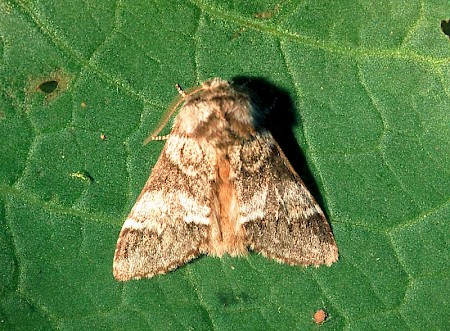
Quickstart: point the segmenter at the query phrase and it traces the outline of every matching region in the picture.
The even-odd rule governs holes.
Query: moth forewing
[[[328,223],[322,211],[288,161],[270,133],[256,122],[252,100],[247,93],[225,81],[216,78],[206,82],[192,93],[184,95],[185,101],[174,121],[174,125],[163,150],[143,190],[120,232],[114,259],[114,276],[119,280],[137,279],[165,273],[202,254],[217,256],[227,254],[238,256],[246,254],[248,247],[282,263],[305,265],[329,265],[338,259],[338,250]]]

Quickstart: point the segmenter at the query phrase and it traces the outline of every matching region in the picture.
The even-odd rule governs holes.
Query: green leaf
[[[32,330],[134,330],[144,329],[165,330],[317,330],[445,330],[449,314],[450,126],[450,39],[446,30],[450,7],[447,1],[399,1],[378,2],[332,1],[159,1],[147,2],[0,0],[0,329]],[[290,120],[283,108],[273,110],[277,123],[293,122],[292,132],[279,136],[287,142],[287,154],[327,213],[340,250],[340,260],[331,267],[304,268],[282,265],[254,254],[241,258],[203,257],[164,276],[121,284],[112,277],[112,259],[119,229],[142,188],[163,146],[157,142],[141,146],[177,93],[174,84],[190,87],[216,75],[228,80],[237,77],[259,77],[290,97],[296,117]],[[323,308],[329,316],[323,325],[315,325],[313,314]]]

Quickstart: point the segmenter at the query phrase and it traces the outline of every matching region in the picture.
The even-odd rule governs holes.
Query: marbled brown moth
[[[250,249],[280,262],[292,265],[330,265],[338,259],[338,249],[329,225],[321,209],[303,183],[270,133],[261,124],[256,113],[258,108],[244,89],[218,78],[205,81],[197,90],[182,95],[184,103],[175,119],[171,133],[166,138],[166,144],[150,176],[122,228],[118,240],[113,263],[113,272],[116,279],[123,281],[148,277],[166,273],[203,254],[221,257],[225,254],[232,256],[245,256]]]

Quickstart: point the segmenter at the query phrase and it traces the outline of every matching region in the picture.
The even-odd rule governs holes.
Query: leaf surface
[[[385,2],[323,1],[151,1],[146,3],[98,1],[0,1],[0,329],[119,330],[146,329],[163,330],[317,330],[312,315],[321,308],[329,314],[321,330],[444,330],[449,318],[449,294],[450,98],[450,38],[441,27],[450,19],[447,1],[389,1]],[[112,259],[120,227],[142,188],[163,146],[157,142],[141,146],[176,94],[175,82],[188,88],[216,75],[225,79],[244,77],[263,79],[288,96],[295,114],[290,119],[283,106],[272,111],[277,124],[291,120],[290,132],[279,135],[288,156],[326,212],[340,250],[340,260],[331,267],[305,268],[285,266],[252,253],[246,258],[222,258],[203,257],[171,273],[146,280],[119,283],[112,278]]]

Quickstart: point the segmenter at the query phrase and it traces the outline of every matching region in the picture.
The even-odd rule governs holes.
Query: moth
[[[113,265],[114,278],[121,281],[150,277],[170,271],[203,254],[220,257],[226,254],[233,256],[245,256],[250,249],[277,261],[293,265],[330,265],[338,259],[338,249],[329,225],[321,209],[303,183],[268,130],[263,127],[260,110],[246,89],[218,78],[205,81],[197,90],[182,96],[184,103],[174,121],[173,127],[159,158],[152,172],[121,230],[116,247]]]

